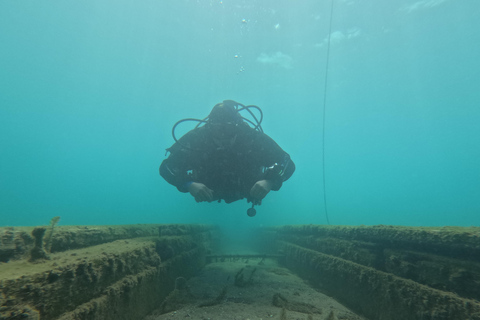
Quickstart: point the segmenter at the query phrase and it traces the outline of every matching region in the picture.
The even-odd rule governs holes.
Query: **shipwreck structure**
[[[49,232],[48,227],[0,227],[0,319],[113,319],[142,319],[158,306],[175,288],[177,279],[193,277],[209,260],[229,258],[229,254],[219,254],[216,249],[222,238],[220,229],[216,226],[202,225],[153,224],[147,225],[104,226],[59,226]],[[337,300],[364,318],[374,320],[427,320],[480,319],[480,228],[443,227],[349,226],[298,225],[261,228],[254,231],[257,254],[273,257],[308,281],[314,287]]]

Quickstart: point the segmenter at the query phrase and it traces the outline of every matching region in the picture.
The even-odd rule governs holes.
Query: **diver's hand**
[[[192,182],[189,187],[188,190],[193,197],[195,198],[196,202],[201,202],[206,201],[210,202],[213,201],[213,191],[203,184],[202,183]]]
[[[272,182],[268,180],[259,180],[261,181],[257,181],[250,191],[250,195],[255,199],[260,201],[261,200],[269,193],[272,187]]]

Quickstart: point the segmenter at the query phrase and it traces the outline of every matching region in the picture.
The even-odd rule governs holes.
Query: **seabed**
[[[254,248],[238,252],[221,252],[223,237],[218,227],[209,225],[152,224],[148,225],[97,226],[0,227],[0,320],[9,319],[116,319],[192,319],[211,320],[279,319],[420,320],[480,320],[480,228],[438,227],[294,225],[255,229]]]

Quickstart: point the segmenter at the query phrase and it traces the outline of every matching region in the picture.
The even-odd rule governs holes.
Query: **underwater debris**
[[[326,319],[327,320],[337,320],[337,316],[336,318],[334,311],[332,309]]]
[[[277,307],[284,308],[290,311],[293,311],[308,314],[322,314],[322,310],[310,304],[302,302],[296,302],[287,300],[284,296],[279,293],[277,293],[273,295],[272,304]]]
[[[180,294],[179,290],[175,289],[164,299],[164,300],[161,304],[159,310],[161,315],[162,314],[167,313],[176,310],[180,307],[181,303],[180,302]]]
[[[280,320],[287,320],[287,313],[285,308],[282,308],[280,316]]]
[[[45,237],[45,251],[49,253],[51,253],[51,250],[53,239],[54,228],[59,221],[60,220],[60,216],[54,216],[50,221],[50,227]]]
[[[244,277],[243,272],[244,268],[241,268],[236,274],[235,276],[234,285],[239,287],[243,287],[244,285]]]
[[[34,238],[35,243],[34,244],[34,248],[31,248],[29,261],[34,262],[40,259],[49,259],[49,258],[43,247],[43,239],[46,231],[46,227],[37,227],[32,231],[32,235]]]
[[[288,300],[281,295],[282,294],[277,293],[273,295],[272,304],[275,306],[280,307],[284,307],[287,303],[288,305]]]
[[[175,280],[175,287],[173,291],[166,297],[160,306],[159,311],[160,309],[160,314],[166,313],[180,309],[184,304],[188,303],[192,300],[193,296],[190,289],[187,285],[187,280],[183,277],[177,277]]]
[[[235,276],[234,285],[238,287],[244,287],[248,285],[253,283],[253,276],[254,274],[257,269],[255,267],[250,274],[250,275],[247,280],[245,280],[244,273],[243,274],[244,268],[241,268],[237,273]]]
[[[177,277],[175,280],[175,288],[176,290],[180,290],[187,289],[188,288],[186,282],[188,281],[183,277]]]
[[[218,296],[213,300],[202,303],[199,305],[197,306],[200,307],[204,307],[213,306],[219,304],[224,301],[227,293],[227,286],[223,286],[222,290]]]

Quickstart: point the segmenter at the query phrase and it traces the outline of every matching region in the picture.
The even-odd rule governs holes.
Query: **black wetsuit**
[[[169,157],[163,161],[160,167],[160,175],[169,183],[177,187],[180,192],[188,192],[189,181],[202,183],[212,190],[214,194],[214,200],[222,199],[227,203],[246,198],[251,202],[250,190],[256,182],[265,179],[273,182],[272,190],[277,191],[282,185],[283,181],[287,180],[294,172],[295,166],[289,155],[281,149],[275,141],[265,134],[256,130],[245,123],[222,125],[212,125],[208,124],[190,131],[171,147],[166,150],[170,152]]]

